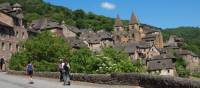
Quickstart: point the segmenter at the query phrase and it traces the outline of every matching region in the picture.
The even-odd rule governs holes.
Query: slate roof
[[[51,28],[61,28],[61,25],[60,27],[59,23],[52,21],[46,18],[41,18],[43,19],[40,19],[32,21],[31,26],[33,27],[29,30],[34,31],[38,31],[39,30],[40,31]]]
[[[98,31],[97,34],[97,36],[99,36],[101,40],[106,39],[112,39],[112,34],[108,32],[104,31]]]
[[[89,44],[99,44],[100,42],[100,38],[98,36],[90,35],[89,36],[86,40]]]
[[[75,37],[70,37],[66,38],[66,40],[70,45],[72,48],[78,48],[78,49],[82,47],[87,47],[87,45],[82,41]]]
[[[164,54],[168,52],[168,49],[166,48],[160,48],[158,49],[161,54]]]
[[[150,34],[146,35],[143,39],[146,41],[154,41],[155,40],[157,35],[153,34]]]
[[[122,27],[123,25],[120,19],[119,15],[118,14],[115,20],[115,25],[114,26],[118,27]]]
[[[148,58],[148,61],[156,60],[160,60],[171,59],[175,59],[176,57],[171,53],[166,53],[156,56],[154,56],[150,58]]]
[[[199,56],[194,53],[188,50],[177,50],[177,54],[182,55],[191,55],[195,57],[196,57]]]
[[[80,29],[81,33],[87,33],[94,32],[92,29]]]
[[[139,45],[138,43],[137,48],[144,49],[151,48],[151,45],[149,43],[141,41],[140,43],[139,41]]]
[[[77,34],[82,32],[78,29],[78,28],[74,26],[66,25],[67,28],[71,31]]]
[[[130,43],[129,43],[126,45],[124,50],[126,51],[124,52],[131,53],[136,53],[134,52],[138,49],[137,48],[138,43],[136,42],[132,42]]]
[[[150,34],[155,32],[159,32],[160,30],[153,29],[149,27],[143,26],[142,27],[145,34]]]
[[[125,46],[124,50],[126,51],[124,52],[130,53],[134,53],[138,48],[143,49],[150,48],[151,46],[150,47],[149,43],[144,42],[140,42],[130,41],[132,42],[128,42]]]
[[[130,24],[134,25],[132,24],[138,24],[138,21],[136,15],[132,12],[130,23]]]
[[[173,69],[174,67],[174,65],[172,59],[165,59],[163,60],[157,60],[149,61],[147,65],[149,71],[152,71],[166,69]]]
[[[0,10],[7,10],[7,12],[12,10],[11,4],[7,2],[5,3],[0,4]]]
[[[121,50],[124,50],[125,49],[125,45],[124,45],[120,43],[115,43],[113,46],[113,48]]]

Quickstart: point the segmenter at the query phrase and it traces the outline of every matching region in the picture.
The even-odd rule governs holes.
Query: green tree
[[[61,37],[58,37],[53,34],[49,32],[43,32],[37,35],[37,36],[32,38],[23,43],[23,46],[25,46],[25,49],[13,55],[10,61],[10,68],[14,70],[22,70],[25,63],[29,62],[27,61],[32,61],[36,69],[36,71],[56,71],[56,65],[59,60],[60,59],[65,57],[70,57],[70,49],[69,47]],[[15,64],[16,63],[18,64]]]
[[[177,73],[179,77],[187,77],[191,74],[190,73],[188,69],[186,69],[186,65],[187,65],[186,61],[181,58],[180,56],[176,55],[176,65],[175,65]]]

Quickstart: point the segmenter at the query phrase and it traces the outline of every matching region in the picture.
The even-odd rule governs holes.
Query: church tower
[[[136,15],[133,13],[132,13],[129,25],[129,30],[137,29],[135,30],[139,31],[139,25]]]
[[[120,31],[120,32],[124,31],[123,25],[120,19],[120,18],[118,14],[115,20],[114,31],[116,32]]]
[[[141,41],[142,40],[141,37],[141,30],[139,26],[139,23],[135,14],[133,13],[132,13],[129,25],[129,32],[131,36],[130,39],[136,41]]]

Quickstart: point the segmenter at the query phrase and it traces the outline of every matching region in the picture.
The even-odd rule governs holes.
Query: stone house
[[[180,49],[176,51],[178,55],[181,55],[184,60],[185,60],[187,65],[186,68],[190,70],[192,72],[200,72],[200,70],[199,63],[200,65],[199,57],[197,55],[190,51],[186,50],[184,50]]]
[[[128,43],[126,46],[125,44],[124,51],[128,53],[130,58],[131,58],[132,62],[135,63],[139,58],[140,60],[139,54],[137,50],[137,47],[138,43],[132,42]]]
[[[128,34],[127,32],[113,32],[113,35],[114,43],[122,43],[124,44],[128,43],[129,39]]]
[[[166,43],[164,47],[166,48],[177,49],[178,49],[179,45],[184,43],[184,39],[176,36],[175,35],[171,35],[169,38],[169,39]]]
[[[161,54],[160,50],[158,48],[157,49],[155,45],[152,45],[147,53],[147,54],[146,58],[150,58],[154,56],[157,56]]]
[[[95,51],[93,52],[97,52],[101,50],[101,40],[99,36],[94,32],[84,32],[86,33],[82,33],[80,36],[80,40],[84,42],[90,50]]]
[[[91,37],[93,36],[89,37],[86,41],[88,43],[85,43],[89,45],[88,46],[90,49],[91,50],[95,52],[97,52],[101,50],[101,45],[99,37],[95,36]]]
[[[69,44],[72,49],[76,49],[76,50],[84,47],[88,47],[87,46],[84,42],[79,39],[75,37],[67,37],[69,38],[65,38],[66,42]]]
[[[81,31],[76,27],[68,25],[65,25],[65,22],[63,21],[61,26],[63,29],[63,34],[65,38],[76,37],[80,35],[81,33]]]
[[[29,26],[29,30],[30,34],[35,34],[43,31],[47,31],[47,30],[53,33],[58,36],[64,36],[63,29],[59,24],[60,23],[58,23],[47,18],[40,18],[42,19],[33,20]]]
[[[175,64],[175,57],[171,54],[160,54],[162,55],[154,56],[152,57],[147,59],[146,63],[148,71],[149,74],[164,75],[174,76],[176,75]]]
[[[97,32],[97,36],[99,36],[102,49],[104,47],[109,47],[113,46],[114,42],[113,37],[112,39],[112,34],[103,30]]]
[[[5,59],[6,60],[10,59],[11,55],[17,51],[18,51],[24,46],[20,45],[21,40],[22,41],[25,41],[28,37],[27,31],[24,27],[23,22],[23,16],[21,6],[22,5],[16,4],[11,5],[10,3],[2,3],[4,4],[0,4],[0,49],[0,57]]]

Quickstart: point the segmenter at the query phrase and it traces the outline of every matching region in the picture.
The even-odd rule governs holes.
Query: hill
[[[56,21],[60,22],[63,20],[67,23],[65,24],[76,26],[79,28],[84,29],[92,29],[96,31],[97,30],[106,29],[104,30],[110,31],[113,29],[114,21],[114,19],[105,16],[97,15],[91,12],[89,12],[87,13],[80,9],[78,10],[73,11],[69,9],[66,7],[52,5],[43,1],[44,0],[0,0],[0,3],[9,2],[12,4],[17,3],[21,4],[23,7],[24,15],[25,19],[25,23],[28,23],[35,19],[38,19],[42,17],[46,17]],[[154,29],[162,30],[163,34],[163,37],[165,41],[169,38],[170,35],[176,35],[184,38],[186,42],[186,43],[183,47],[187,49],[191,50],[200,56],[200,32],[200,28],[190,27],[186,27],[172,28],[163,30],[160,28],[145,24],[141,24],[141,25],[148,26]],[[129,24],[127,20],[123,20],[124,25],[125,25]]]
[[[171,35],[176,35],[185,39],[186,45],[185,43],[182,47],[192,51],[199,55],[200,57],[200,28],[196,27],[180,27],[176,28],[171,28],[163,30],[162,31],[165,42],[169,37]]]
[[[8,2],[12,4],[17,3],[21,4],[23,7],[24,14],[25,20],[27,23],[33,21],[31,20],[37,19],[42,17],[46,17],[56,21],[61,22],[63,19],[67,24],[71,25],[76,26],[79,28],[84,28],[82,29],[89,28],[95,30],[106,29],[104,30],[110,31],[113,29],[114,19],[112,18],[107,17],[99,15],[93,14],[95,13],[89,12],[87,13],[80,9],[78,10],[73,11],[65,7],[52,5],[43,1],[44,0],[0,0],[0,3]],[[124,24],[128,24],[128,21],[123,21]]]

